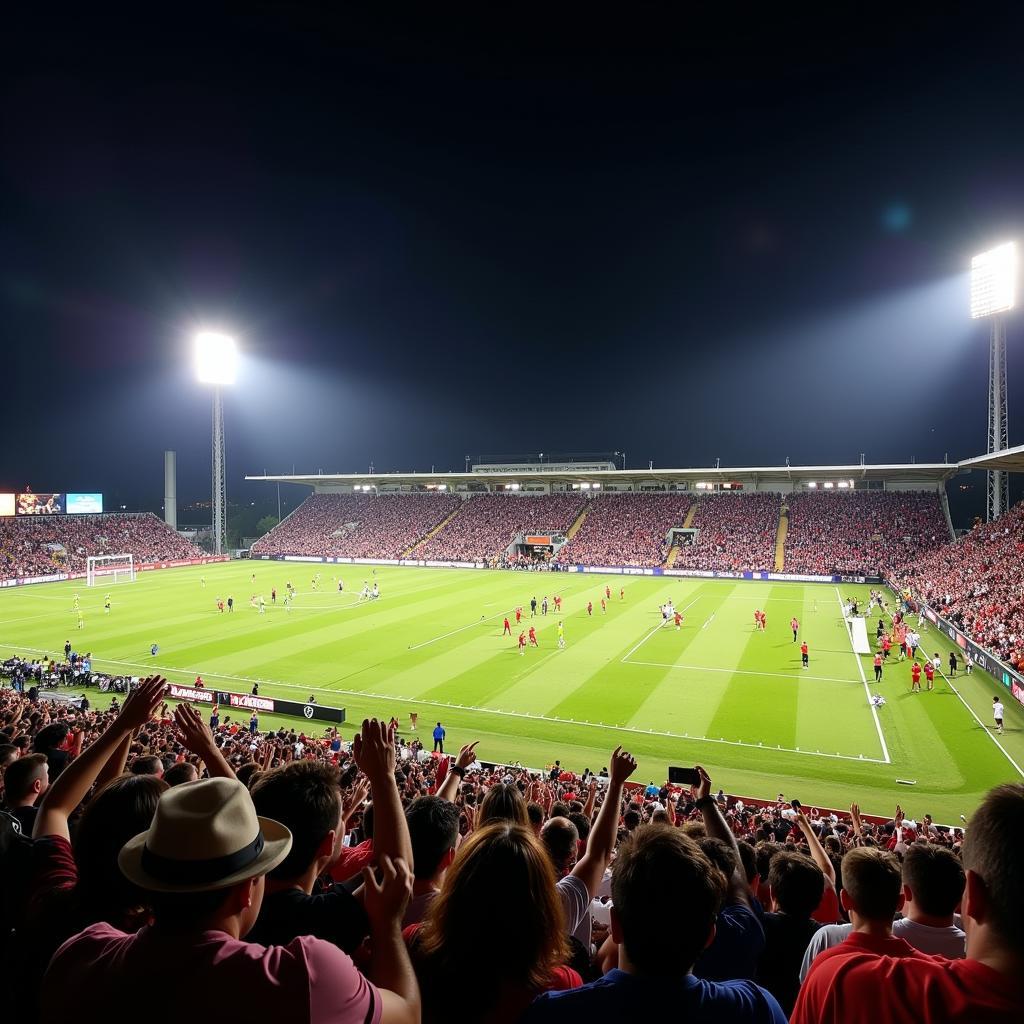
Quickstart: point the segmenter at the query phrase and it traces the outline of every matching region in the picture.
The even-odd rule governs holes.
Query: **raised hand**
[[[351,819],[364,802],[369,794],[370,788],[369,781],[364,778],[359,780],[351,790],[342,796],[342,818],[346,822]]]
[[[709,775],[705,768],[697,764],[694,769],[699,773],[700,781],[696,788],[696,799],[700,800],[711,795],[711,780]]]
[[[394,730],[385,723],[374,718],[363,721],[360,734],[355,736],[352,749],[355,762],[360,769],[370,780],[372,784],[394,774],[396,766],[396,755],[394,743]]]
[[[132,731],[148,722],[163,700],[167,684],[166,679],[158,675],[154,675],[143,680],[138,687],[129,693],[121,709],[118,719],[119,725]]]
[[[179,739],[184,746],[193,753],[199,754],[209,749],[213,744],[213,735],[209,728],[195,708],[187,704],[180,704],[174,711],[173,717]]]
[[[456,766],[465,769],[471,765],[476,761],[477,757],[475,749],[480,741],[476,740],[469,744],[462,746],[456,761]]]
[[[621,745],[613,751],[609,768],[610,781],[612,785],[622,785],[635,772],[637,765],[635,758],[628,752],[622,750]]]
[[[379,929],[399,925],[412,894],[413,876],[405,862],[400,858],[393,859],[383,853],[377,860],[382,882],[378,883],[372,868],[364,867],[362,871],[364,887],[364,906],[372,928]]]

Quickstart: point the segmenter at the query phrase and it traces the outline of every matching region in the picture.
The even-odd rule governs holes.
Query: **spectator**
[[[957,1021],[985,1024],[1019,1019],[1024,993],[1024,920],[1019,909],[1024,905],[1024,882],[1015,862],[1024,828],[1024,784],[1009,784],[992,789],[972,818],[964,840],[963,857],[966,879],[962,907],[967,943],[967,958],[955,960],[928,957],[915,952],[914,956],[893,957],[848,945],[852,938],[816,958],[799,996],[792,1019],[793,1024],[841,1019],[853,1023],[899,1020],[919,1021],[923,1024]]]
[[[187,761],[183,761],[174,765],[164,773],[163,778],[169,787],[172,787],[193,782],[198,780],[198,771],[195,765]]]
[[[4,806],[20,823],[23,834],[31,836],[37,810],[36,803],[45,793],[49,783],[47,758],[44,754],[36,753],[28,755],[13,762],[4,772]]]
[[[124,845],[117,862],[137,888],[148,891],[155,923],[132,936],[104,923],[93,925],[64,945],[51,962],[43,990],[44,1020],[66,1019],[69,1015],[115,1022],[136,1020],[139,1006],[152,997],[153,972],[173,963],[185,978],[203,978],[210,991],[230,991],[233,1011],[241,1017],[264,1016],[274,1019],[295,1019],[296,1013],[312,1022],[416,1022],[419,1018],[419,997],[398,927],[412,884],[406,865],[382,857],[382,886],[366,873],[366,905],[374,945],[368,981],[345,954],[330,943],[306,935],[281,948],[242,941],[257,918],[262,903],[265,874],[283,862],[291,847],[291,836],[282,824],[257,816],[248,792],[237,780],[213,779],[170,790],[162,797],[150,828]],[[225,1011],[219,1000],[197,999],[193,985],[179,984],[161,990],[157,1019],[220,1022]]]
[[[618,965],[598,980],[573,991],[552,992],[539,997],[524,1017],[524,1024],[577,1021],[592,1024],[630,1020],[657,1020],[670,1017],[692,1022],[743,1021],[784,1024],[785,1017],[773,997],[751,981],[712,982],[694,977],[690,968],[714,935],[716,916],[727,890],[726,880],[695,843],[678,830],[649,824],[636,831],[620,852],[612,872],[611,938],[618,950]]]
[[[403,926],[420,923],[440,891],[445,875],[453,860],[459,844],[459,811],[453,803],[435,796],[422,796],[413,801],[405,814],[412,844],[415,877],[412,897],[406,911]]]
[[[539,991],[576,987],[582,982],[578,974],[564,965],[569,955],[565,919],[550,862],[529,828],[498,821],[473,833],[458,852],[422,922],[407,931],[415,967],[422,988],[424,1021],[429,1024],[450,1018],[455,997],[463,1016],[478,1022],[515,1021]],[[500,953],[489,959],[486,970],[471,969],[479,956],[481,940],[500,921]]]

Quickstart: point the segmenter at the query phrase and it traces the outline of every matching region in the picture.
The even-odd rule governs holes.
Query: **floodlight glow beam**
[[[1015,242],[1008,242],[978,255],[972,259],[971,270],[970,315],[975,319],[1007,312],[1015,307],[1018,270],[1017,248]]]
[[[238,359],[238,354],[235,339],[231,336],[215,332],[203,331],[196,334],[194,339],[196,370],[198,380],[203,383],[219,386],[230,385],[235,382]]]

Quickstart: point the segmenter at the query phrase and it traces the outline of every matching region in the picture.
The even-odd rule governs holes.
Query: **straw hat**
[[[120,851],[117,862],[123,874],[139,888],[161,892],[199,893],[224,888],[267,873],[283,861],[292,846],[291,834],[285,826],[274,820],[257,816],[247,788],[235,779],[214,778],[181,785],[168,790],[161,796],[150,828],[127,842]]]

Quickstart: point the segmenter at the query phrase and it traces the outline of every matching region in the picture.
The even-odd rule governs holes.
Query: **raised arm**
[[[447,774],[436,794],[440,798],[450,802],[454,802],[466,770],[476,759],[475,749],[480,740],[462,746],[454,764],[450,766]]]
[[[834,866],[824,850],[807,817],[802,810],[797,813],[795,820],[808,845],[811,857],[821,870],[834,889],[836,885],[836,878]]]
[[[373,847],[375,857],[378,861],[386,856],[393,860],[400,859],[407,865],[413,862],[411,841],[395,778],[396,758],[393,729],[380,720],[363,720],[360,734],[354,738],[353,753],[357,765],[370,781],[373,805],[374,840]]]
[[[57,836],[70,840],[68,818],[87,795],[103,767],[125,738],[148,720],[161,702],[167,681],[159,676],[147,677],[128,697],[118,717],[83,754],[69,764],[46,793],[40,806],[33,829],[33,837]]]
[[[590,833],[585,854],[575,865],[572,874],[583,881],[592,899],[597,891],[614,850],[624,785],[629,776],[636,770],[637,764],[632,755],[618,747],[613,753],[611,758],[609,782],[604,800]]]
[[[213,734],[196,709],[187,704],[180,704],[175,710],[173,718],[180,741],[189,750],[199,756],[205,765],[210,777],[234,779],[236,774],[214,741]]]
[[[696,807],[700,810],[707,835],[724,843],[733,853],[736,866],[731,877],[727,879],[728,885],[728,901],[735,903],[742,903],[751,907],[750,891],[742,867],[742,861],[736,839],[711,793],[711,780],[706,770],[698,764],[695,768],[700,777],[697,793]]]
[[[597,786],[597,778],[592,775],[589,783],[587,800],[584,807],[583,813],[588,820],[592,822],[596,800]]]

